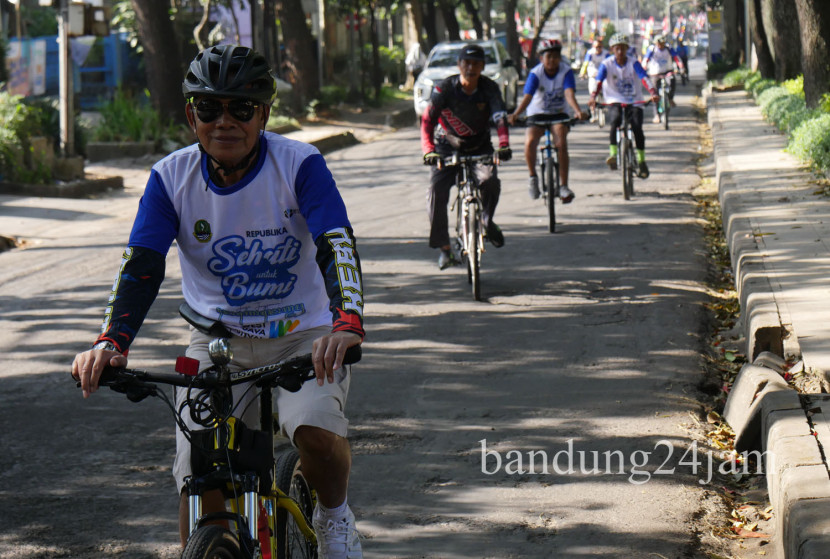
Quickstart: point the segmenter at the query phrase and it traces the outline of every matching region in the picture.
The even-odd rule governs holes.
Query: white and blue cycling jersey
[[[331,324],[331,314],[323,276],[316,261],[315,239],[324,234],[336,246],[338,232],[350,227],[345,206],[322,156],[315,147],[267,132],[262,137],[257,163],[240,182],[230,187],[218,187],[209,177],[206,158],[195,145],[176,151],[154,165],[130,236],[129,245],[148,248],[166,255],[174,239],[178,244],[183,294],[188,304],[205,317],[222,320],[236,335],[255,337],[278,337],[289,333]]]
[[[635,58],[627,57],[626,64],[622,66],[616,62],[616,58],[612,56],[603,61],[597,75],[597,89],[591,93],[596,93],[601,86],[606,103],[624,103],[628,104],[642,100],[642,90],[644,85],[650,92],[653,87],[643,67]]]
[[[606,49],[602,49],[600,53],[596,52],[595,48],[591,48],[586,52],[583,63],[587,65],[586,72],[589,77],[595,78],[600,65],[607,57],[612,55]]]
[[[551,76],[546,73],[543,64],[537,64],[529,73],[523,90],[524,94],[533,96],[526,110],[527,117],[542,114],[552,115],[562,113],[570,114],[570,109],[566,102],[564,93],[566,89],[575,89],[575,78],[568,62],[564,58],[560,61],[558,70],[555,75]]]
[[[660,49],[655,45],[651,45],[648,49],[643,61],[646,65],[647,69],[649,75],[653,75],[665,73],[673,70],[672,61],[678,58],[676,52],[670,47]]]

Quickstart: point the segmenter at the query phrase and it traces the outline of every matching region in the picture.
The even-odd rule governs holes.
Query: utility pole
[[[72,82],[72,70],[68,35],[69,15],[69,0],[60,0],[59,34],[59,85],[60,107],[60,140],[62,155],[66,158],[74,156],[74,132],[73,128],[74,122],[73,114],[74,108],[74,94]]]

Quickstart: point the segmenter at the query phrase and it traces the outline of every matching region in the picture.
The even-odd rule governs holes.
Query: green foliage
[[[830,113],[830,93],[825,93],[822,97],[819,105],[818,110],[825,113]]]
[[[728,72],[721,80],[724,86],[730,87],[738,85],[744,85],[750,77],[758,73],[756,73],[745,67],[739,68]]]
[[[830,169],[830,113],[819,113],[818,115],[803,121],[793,132],[787,150],[800,159],[809,162],[813,168],[826,174]]]
[[[25,35],[29,37],[36,37],[56,35],[58,32],[58,15],[55,9],[51,7],[31,6],[24,4],[22,7],[21,17],[25,23]]]
[[[811,116],[811,112],[806,106],[803,96],[789,93],[787,88],[782,86],[775,86],[767,89],[759,95],[757,101],[761,108],[762,114],[782,131],[791,132],[806,119]]]
[[[799,75],[797,78],[791,79],[786,81],[781,84],[790,94],[799,96],[803,99],[804,98],[803,79],[803,75]]]
[[[42,109],[28,105],[22,97],[9,94],[3,90],[0,94],[0,122],[5,123],[0,129],[0,178],[7,181],[47,183],[52,178],[51,169],[42,162],[46,154],[34,153],[31,144],[31,137],[46,135],[42,124],[49,119],[42,114]]]
[[[767,89],[777,86],[777,84],[774,80],[761,78],[759,74],[756,74],[745,82],[745,89],[753,95],[756,99]]]
[[[163,121],[158,113],[149,102],[149,92],[144,90],[142,99],[136,99],[127,91],[120,89],[115,92],[114,99],[101,107],[101,114],[102,120],[92,131],[92,139],[96,141],[133,141],[137,142],[152,141],[159,145],[166,139],[175,138],[177,134],[175,127],[170,121]]]

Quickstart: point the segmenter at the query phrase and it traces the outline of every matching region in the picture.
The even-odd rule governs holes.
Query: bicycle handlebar
[[[607,106],[619,106],[621,107],[636,106],[640,105],[645,106],[650,104],[654,101],[651,99],[645,100],[635,101],[631,103],[614,102],[610,103],[597,103],[598,105]]]
[[[315,377],[311,353],[297,356],[269,365],[230,373],[225,379],[218,375],[215,367],[208,368],[194,377],[176,373],[156,373],[136,369],[105,367],[98,385],[110,387],[114,391],[125,393],[133,402],[154,394],[157,389],[155,383],[200,389],[205,389],[251,381],[260,387],[272,387],[281,386],[290,391],[297,391],[303,383]],[[362,357],[362,346],[354,346],[347,349],[343,363],[347,365],[358,362]]]

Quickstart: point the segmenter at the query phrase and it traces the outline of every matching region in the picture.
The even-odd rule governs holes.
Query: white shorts
[[[306,381],[300,391],[293,393],[278,387],[274,400],[275,409],[278,413],[281,432],[293,443],[295,430],[302,425],[318,427],[344,437],[347,435],[348,425],[344,412],[350,381],[350,367],[346,366],[335,372],[335,382],[318,386],[315,380]],[[268,339],[232,337],[229,341],[234,356],[229,368],[234,371],[275,363],[292,356],[311,352],[313,340],[330,332],[330,327],[322,326],[280,338]],[[242,383],[233,387],[234,402],[238,403],[234,415],[241,418],[246,425],[254,429],[259,429],[259,406],[256,397],[257,389],[247,390],[252,383]],[[190,445],[178,425],[176,431],[176,456],[173,467],[173,472],[180,494],[184,486],[184,478],[191,474]],[[208,353],[208,344],[213,338],[191,328],[191,341],[185,356],[200,360],[200,371],[211,365]],[[191,429],[205,429],[192,421],[188,410],[182,412],[184,423]],[[175,388],[175,405],[177,410],[186,395],[187,389]]]

